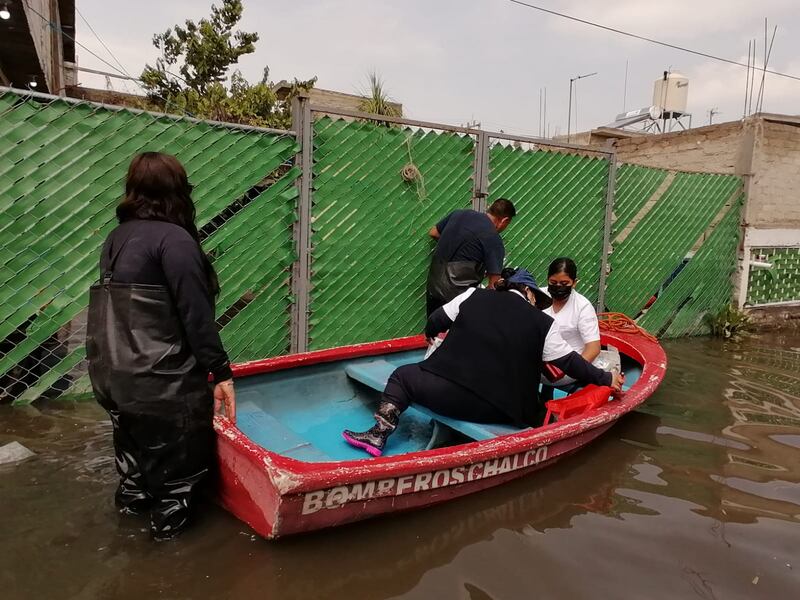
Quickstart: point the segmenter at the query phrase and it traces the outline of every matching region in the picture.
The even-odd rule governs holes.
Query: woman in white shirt
[[[548,285],[547,290],[554,304],[542,312],[553,318],[563,339],[587,361],[604,370],[619,371],[620,367],[618,353],[612,350],[602,352],[598,319],[594,308],[586,297],[574,290],[578,282],[576,263],[571,258],[561,257],[554,260],[548,268]],[[546,367],[542,377],[543,389],[542,398],[552,398],[553,387],[564,387],[576,383],[574,379],[561,373],[557,369],[551,370]],[[574,391],[574,387],[564,389],[569,392]]]
[[[593,307],[587,298],[575,290],[578,280],[576,263],[570,258],[563,257],[553,260],[548,269],[548,285],[547,290],[553,301],[553,305],[543,311],[554,319],[564,340],[588,362],[592,362],[600,355],[601,347],[598,319]]]

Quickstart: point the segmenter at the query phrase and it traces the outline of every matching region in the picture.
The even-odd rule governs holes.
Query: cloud
[[[754,33],[760,31],[765,15],[773,21],[794,15],[797,8],[797,0],[766,0],[759,2],[744,0],[672,0],[666,2],[644,2],[640,0],[616,0],[612,2],[598,2],[594,0],[571,0],[552,8],[570,15],[640,35],[670,41],[681,41],[692,40],[702,44],[703,37],[723,33],[737,32],[743,29],[753,29]],[[553,16],[563,25],[571,22]],[[589,26],[572,23],[575,28]],[[564,26],[554,23],[558,28]]]
[[[374,68],[384,77],[389,93],[404,105],[407,116],[457,124],[477,118],[488,127],[514,132],[534,132],[538,129],[539,88],[548,88],[548,122],[566,132],[569,77],[598,70],[599,76],[578,82],[579,127],[585,129],[608,123],[622,110],[626,65],[629,61],[626,109],[638,108],[651,103],[653,82],[665,68],[673,67],[691,78],[689,101],[697,125],[712,106],[725,112],[719,119],[734,119],[741,115],[745,70],[557,18],[500,0],[406,0],[402,3],[368,0],[281,2],[277,0],[247,0],[241,28],[261,34],[254,54],[242,58],[239,66],[247,78],[258,81],[265,65],[270,65],[272,80],[319,76],[319,87],[353,93],[363,88],[367,71]],[[798,0],[706,0],[675,0],[668,4],[628,0],[601,3],[596,0],[530,0],[577,16],[734,59],[746,52],[748,39],[763,35],[763,15],[780,24],[771,63],[778,69],[800,73],[794,40],[800,37],[800,17],[794,7]],[[207,14],[212,0],[141,1],[139,8],[122,19],[107,9],[107,0],[82,0],[79,7],[124,65],[135,76],[157,53],[150,42],[153,33],[189,18],[197,19]],[[797,113],[800,83],[767,76],[764,110]],[[79,40],[106,58],[106,53],[78,18]],[[82,65],[111,70],[79,49]],[[104,88],[103,77],[81,76],[83,83]]]
[[[690,80],[689,105],[696,118],[707,119],[707,111],[711,108],[717,108],[721,111],[717,121],[729,121],[741,118],[745,107],[745,89],[747,70],[737,66],[713,61],[706,61],[684,71]],[[800,81],[768,74],[765,79],[763,99],[763,112],[769,112],[795,114],[800,107]],[[772,66],[779,72],[800,73],[800,61]],[[761,73],[756,71],[754,90],[752,96],[752,111],[755,113],[757,98],[761,82]],[[746,56],[741,59],[746,62]]]

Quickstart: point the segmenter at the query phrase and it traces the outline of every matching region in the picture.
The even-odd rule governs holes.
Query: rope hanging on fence
[[[622,313],[598,313],[599,326],[601,331],[627,333],[641,335],[650,341],[657,342],[657,338],[636,324],[634,320]]]
[[[416,184],[416,189],[417,195],[420,201],[425,200],[426,194],[424,178],[418,167],[413,162],[411,143],[413,135],[409,132],[406,136],[405,140],[407,149],[409,162],[402,168],[400,174],[402,179],[406,182]]]
[[[407,163],[401,170],[401,176],[405,182],[412,182],[416,180],[422,176],[418,168],[412,163]]]

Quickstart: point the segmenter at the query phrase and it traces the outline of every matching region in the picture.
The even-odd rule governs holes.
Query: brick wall
[[[618,140],[616,144],[618,161],[659,168],[693,172],[736,174],[742,148],[743,128],[741,122],[731,122],[661,135],[644,136]]]
[[[759,120],[755,141],[752,170],[753,178],[750,188],[746,220],[751,227],[762,228],[800,228],[800,126],[774,122],[767,120]]]

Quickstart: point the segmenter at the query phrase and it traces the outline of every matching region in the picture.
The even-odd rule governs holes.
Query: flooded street
[[[155,544],[149,540],[144,520],[116,516],[112,497],[116,482],[111,450],[111,427],[94,403],[52,403],[34,408],[0,407],[0,445],[17,440],[38,454],[21,464],[0,467],[0,597],[10,600],[33,598],[135,599],[150,598],[424,598],[477,600],[527,598],[796,598],[800,592],[800,334],[763,334],[738,344],[700,338],[665,342],[670,367],[660,390],[641,407],[584,450],[533,476],[433,508],[275,542],[255,538],[249,528],[212,504],[195,528],[174,542]]]

